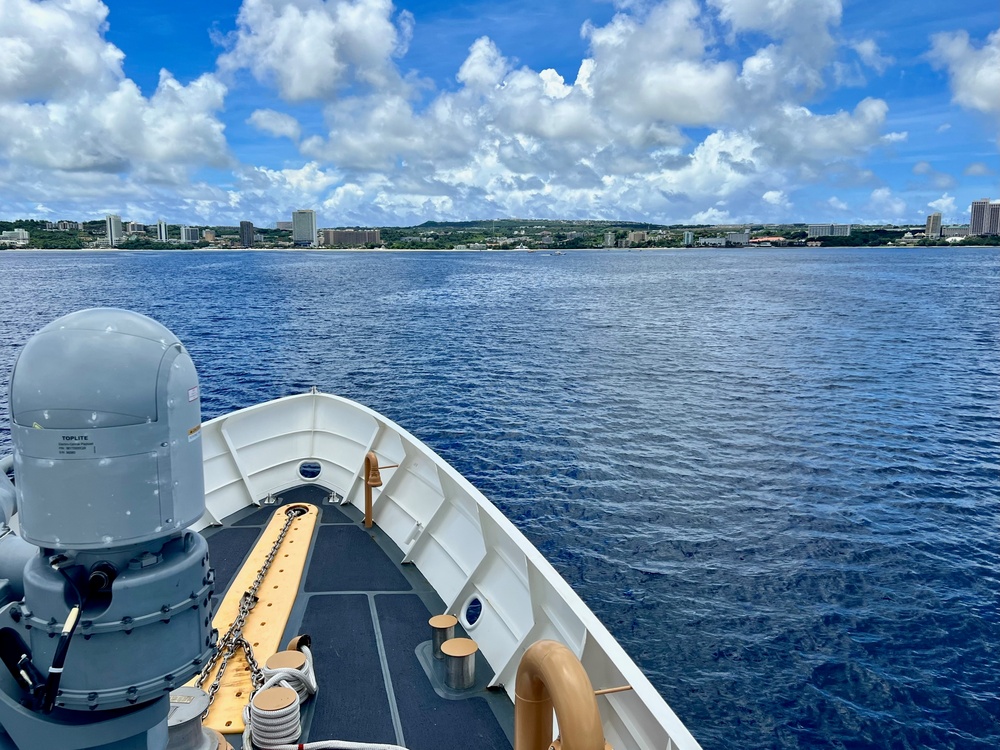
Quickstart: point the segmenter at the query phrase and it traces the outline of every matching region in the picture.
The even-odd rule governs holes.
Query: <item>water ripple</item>
[[[33,331],[60,314],[96,304],[131,308],[160,319],[186,343],[200,369],[206,417],[317,385],[382,410],[434,447],[505,511],[573,585],[629,651],[706,748],[992,748],[1000,746],[1000,387],[1000,256],[995,249],[957,249],[528,254],[90,253],[44,254],[0,253],[0,371],[8,372],[18,349]],[[0,448],[9,448],[4,388]]]

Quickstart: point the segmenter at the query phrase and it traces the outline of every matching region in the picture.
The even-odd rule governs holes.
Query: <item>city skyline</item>
[[[162,217],[155,226],[124,220],[118,215],[108,214],[103,221],[78,222],[65,220],[54,222],[29,219],[6,221],[0,216],[0,248],[76,249],[117,247],[136,250],[252,248],[272,249],[313,247],[338,248],[363,247],[381,249],[531,250],[538,247],[572,249],[699,246],[724,247],[867,246],[934,244],[963,245],[995,245],[1000,237],[1000,202],[982,198],[970,204],[971,224],[943,226],[941,212],[931,213],[922,224],[880,226],[825,223],[777,225],[659,225],[648,222],[617,222],[586,220],[536,220],[516,219],[426,223],[411,227],[385,227],[389,242],[384,241],[381,228],[317,228],[314,209],[294,210],[291,222],[275,221],[275,228],[258,230],[251,221],[241,221],[239,227],[177,225],[179,238],[172,238],[169,226]],[[156,243],[149,236],[155,231]]]
[[[509,216],[645,220],[656,223],[740,223],[919,224],[939,212],[944,224],[969,223],[971,202],[1000,192],[1000,22],[994,0],[973,0],[948,9],[929,2],[868,4],[843,0],[690,0],[542,3],[475,1],[460,8],[430,1],[391,4],[382,0],[230,0],[173,10],[147,2],[39,2],[7,0],[0,46],[16,50],[19,63],[0,83],[0,200],[10,215],[47,220],[115,213],[149,225],[166,215],[181,225],[250,221],[262,226],[307,205],[331,225],[406,226],[426,221]]]
[[[939,236],[946,225],[954,229],[965,228],[970,236],[1000,236],[1000,201],[987,197],[972,201],[968,212],[969,222],[944,224],[942,212],[932,212],[921,222],[904,222],[882,225],[874,224],[858,226],[895,226],[912,227],[924,222],[929,235]],[[320,235],[330,232],[359,231],[357,227],[318,227],[316,210],[312,209],[298,209],[291,212],[292,221],[276,220],[266,223],[269,228],[290,232],[293,245],[316,246]],[[169,223],[161,217],[154,226],[132,221],[124,223],[119,214],[107,214],[103,219],[105,236],[111,237],[113,245],[126,234],[142,234],[155,231],[157,241],[167,241]],[[787,222],[787,226],[806,226],[808,236],[849,236],[853,224],[802,222]],[[210,222],[193,226],[177,224],[182,242],[197,242],[198,236],[187,236],[186,232],[195,230],[199,227],[223,227],[227,225]],[[57,222],[46,221],[46,229],[59,230],[83,229],[83,222],[61,220]],[[551,216],[545,219],[519,217],[504,217],[509,221],[546,221],[562,222],[568,220]],[[0,216],[0,223],[39,220],[23,217],[13,218]],[[754,225],[765,227],[779,225],[775,223],[748,221],[742,223],[748,228]],[[239,226],[233,225],[232,229],[242,232],[245,225],[254,228],[253,221],[240,220]],[[727,227],[736,225],[722,224],[687,225],[675,222],[674,226]],[[588,221],[588,219],[568,219],[570,221]],[[480,217],[477,221],[491,221]],[[360,232],[371,231],[370,227]],[[653,222],[643,222],[653,226]]]

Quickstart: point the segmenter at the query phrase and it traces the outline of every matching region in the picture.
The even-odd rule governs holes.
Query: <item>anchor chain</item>
[[[195,686],[200,689],[218,662],[219,666],[217,674],[208,691],[209,704],[203,716],[207,715],[218,691],[223,677],[230,660],[234,656],[238,649],[242,649],[249,667],[254,691],[258,690],[264,683],[263,671],[255,658],[252,647],[242,634],[248,616],[258,602],[257,593],[294,520],[309,511],[301,506],[292,506],[285,510],[287,518],[281,530],[251,586],[242,595],[237,615],[229,629],[219,641],[217,649],[200,674]]]

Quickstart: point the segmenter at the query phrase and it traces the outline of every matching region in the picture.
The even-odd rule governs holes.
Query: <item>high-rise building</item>
[[[988,207],[986,223],[984,234],[991,235],[996,235],[1000,234],[1000,201],[990,202]]]
[[[208,242],[215,242],[217,235],[215,230],[211,229],[205,229],[202,233],[202,239]]]
[[[604,247],[610,248],[615,246],[616,233],[612,231],[607,231],[604,235]]]
[[[292,240],[294,245],[312,247],[316,245],[317,230],[315,210],[298,210],[293,212],[292,216],[293,232]]]
[[[970,210],[970,235],[981,235],[986,233],[986,229],[990,202],[989,197],[984,199],[973,201]]]
[[[168,228],[166,222],[162,219],[160,219],[157,224],[157,240],[163,242],[167,241],[168,237]]]
[[[184,243],[197,243],[199,240],[199,232],[198,227],[182,226],[180,230],[180,240]]]
[[[851,234],[852,224],[812,224],[808,226],[807,237],[837,236],[848,236]]]
[[[128,222],[127,227],[127,232],[130,234],[141,233],[145,233],[145,225],[141,224],[137,222]]]
[[[122,225],[120,215],[106,215],[106,238],[108,245],[113,247],[118,245],[122,238]]]
[[[690,246],[694,244],[694,232],[689,230],[683,232],[683,244],[686,246]]]
[[[381,243],[380,234],[380,229],[368,230],[340,230],[324,229],[322,233],[324,245],[336,247],[347,247],[369,245],[367,244],[377,245]]]
[[[938,212],[929,215],[926,221],[925,234],[927,238],[938,238],[941,236],[942,214]]]
[[[254,226],[252,222],[248,221],[241,221],[240,226],[239,233],[241,245],[248,248],[253,246],[254,240]]]

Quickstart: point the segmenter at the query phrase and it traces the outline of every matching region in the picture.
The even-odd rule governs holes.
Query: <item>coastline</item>
[[[146,253],[192,254],[197,253],[380,253],[474,253],[485,254],[508,253],[524,253],[550,256],[554,254],[612,252],[634,252],[729,250],[754,250],[758,249],[777,250],[831,250],[847,248],[866,249],[915,249],[925,247],[920,245],[882,245],[873,247],[859,246],[836,246],[807,248],[802,246],[751,246],[734,247],[700,246],[621,248],[533,248],[479,249],[463,248],[455,249],[433,248],[320,248],[299,247],[293,248],[274,247],[262,248],[218,248],[214,247],[182,249],[96,248],[44,248],[14,247],[0,248],[0,253],[62,253],[85,254]],[[970,248],[988,248],[992,245],[967,245],[956,243],[948,246],[949,249]]]
[[[578,252],[596,252],[618,250],[635,252],[657,250],[704,249],[677,247],[648,248],[529,248],[489,249],[485,250],[466,248],[453,249],[429,248],[316,248],[305,247],[287,248],[278,247],[256,248],[215,248],[211,247],[186,249],[93,248],[44,248],[12,247],[0,251],[50,253],[120,253],[124,252],[139,253],[175,253],[179,254],[198,253],[243,253],[247,252],[322,253],[385,253],[402,252],[425,253],[531,253],[542,254]]]

